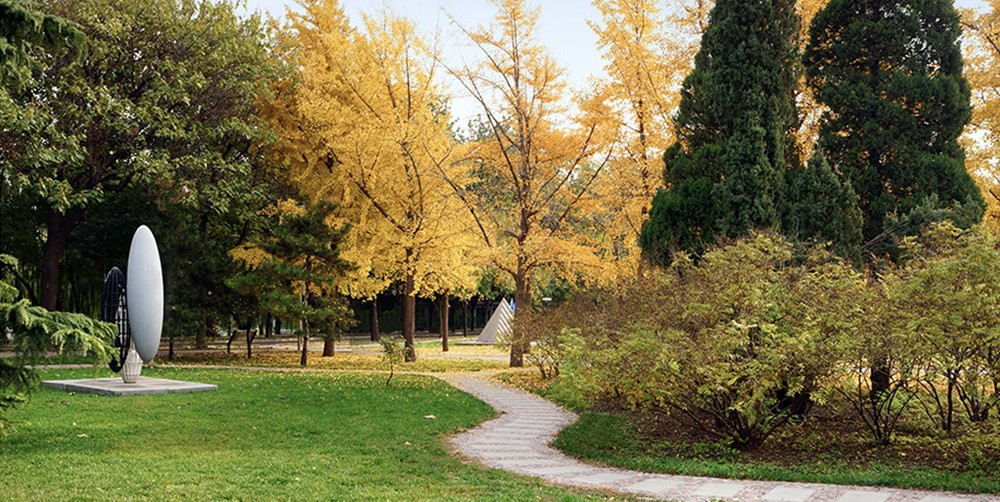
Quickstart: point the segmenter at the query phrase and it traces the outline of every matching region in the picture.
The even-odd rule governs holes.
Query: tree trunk
[[[380,331],[378,321],[378,309],[377,294],[370,302],[369,320],[370,322],[370,341],[377,342],[381,340]]]
[[[304,331],[304,335],[301,352],[300,362],[300,366],[307,367],[308,359],[308,345],[310,334],[310,326],[308,320],[303,321]]]
[[[880,393],[890,390],[890,368],[885,357],[879,359],[879,364],[873,365],[870,370],[870,379],[871,387],[870,394],[873,401],[877,401]]]
[[[264,332],[265,334],[265,338],[271,338],[273,331],[273,317],[269,312],[266,316],[266,324]]]
[[[175,352],[174,351],[174,337],[173,333],[169,336],[168,351],[168,361],[173,361],[174,359]]]
[[[448,292],[444,292],[439,295],[439,317],[440,334],[442,341],[442,352],[449,352],[448,342],[449,330],[449,323],[450,307],[449,302],[450,300]]]
[[[322,357],[335,357],[335,347],[336,339],[332,324],[328,320],[325,324],[324,335],[324,345]]]
[[[227,341],[227,354],[231,354],[231,345],[234,339],[238,333],[240,329],[233,329]]]
[[[64,215],[52,209],[48,209],[46,217],[46,239],[42,251],[42,268],[41,275],[42,283],[41,306],[50,311],[60,310],[59,291],[60,268],[63,251],[69,235],[84,218],[84,213],[80,210],[69,211]]]
[[[416,358],[414,341],[415,327],[415,311],[416,299],[414,293],[414,278],[412,273],[407,273],[405,278],[403,306],[403,320],[402,332],[404,340],[404,358],[405,362],[415,362]]]
[[[252,344],[259,331],[259,326],[257,330],[252,330],[248,328],[246,333],[247,351],[247,358],[250,359],[252,358]]]
[[[201,315],[201,321],[199,329],[195,333],[195,348],[201,350],[207,349],[207,335],[211,330],[211,328],[207,312],[203,311]]]
[[[530,307],[532,299],[531,298],[529,271],[521,270],[515,277],[515,319],[518,312],[527,312]],[[527,351],[529,342],[521,327],[515,322],[514,324],[510,357],[510,367],[523,367],[524,363],[524,355]]]

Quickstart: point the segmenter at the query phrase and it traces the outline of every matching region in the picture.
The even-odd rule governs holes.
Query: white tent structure
[[[514,311],[505,297],[499,304],[483,329],[476,341],[477,344],[495,344],[500,336],[508,337],[512,334],[512,326],[514,315]]]

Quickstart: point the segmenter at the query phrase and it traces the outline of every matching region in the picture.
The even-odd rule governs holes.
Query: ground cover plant
[[[447,500],[451,499],[570,500],[588,497],[529,479],[465,464],[448,453],[441,437],[493,416],[490,407],[434,378],[398,374],[387,387],[383,376],[337,372],[303,373],[174,369],[144,371],[145,375],[219,384],[219,391],[205,393],[123,397],[104,397],[43,389],[35,393],[31,402],[9,414],[11,426],[0,441],[0,493],[8,500],[235,499]],[[93,377],[94,369],[44,371],[42,379]]]

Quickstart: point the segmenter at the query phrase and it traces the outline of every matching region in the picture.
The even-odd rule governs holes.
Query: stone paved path
[[[726,500],[752,502],[968,502],[1000,501],[1000,497],[991,496],[819,484],[717,479],[700,477],[652,474],[590,465],[572,458],[550,447],[549,443],[560,430],[576,420],[576,415],[542,398],[486,379],[485,375],[453,374],[441,376],[449,383],[478,397],[502,413],[499,417],[451,439],[452,446],[462,454],[487,466],[542,478],[554,483],[578,487],[615,490],[641,497],[682,501]]]

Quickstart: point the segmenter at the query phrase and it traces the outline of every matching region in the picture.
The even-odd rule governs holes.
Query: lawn
[[[397,375],[388,388],[383,375],[342,373],[297,373],[226,370],[164,369],[144,371],[144,375],[219,384],[216,392],[126,397],[106,397],[42,389],[32,395],[30,403],[10,412],[0,443],[0,500],[224,499],[286,500],[290,499],[393,500],[501,499],[576,500],[593,496],[543,484],[527,478],[465,464],[449,454],[441,438],[493,416],[493,411],[481,402],[431,377]],[[42,371],[42,379],[94,377],[94,369]],[[96,370],[99,376],[106,376],[107,370]]]

